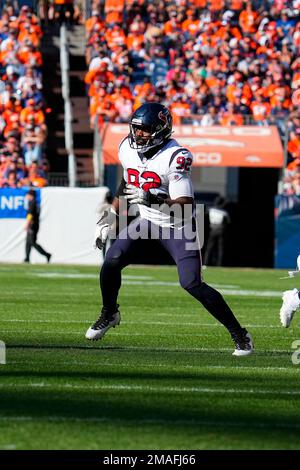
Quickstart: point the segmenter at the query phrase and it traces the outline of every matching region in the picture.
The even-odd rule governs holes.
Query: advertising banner
[[[225,127],[221,126],[205,127],[190,125],[184,125],[180,126],[174,126],[174,132],[173,137],[178,140],[179,144],[190,149],[194,157],[193,166],[216,167],[264,167],[281,168],[284,163],[284,156],[283,149],[279,134],[276,126],[265,127],[255,126],[237,126]],[[129,128],[127,124],[108,124],[105,128],[101,135],[102,139],[102,147],[104,164],[119,164],[118,157],[118,148],[121,141],[129,132]]]
[[[0,219],[24,219],[26,216],[26,201],[25,196],[29,188],[1,188],[0,193]],[[40,191],[38,188],[36,191],[37,199],[37,203],[40,204]]]

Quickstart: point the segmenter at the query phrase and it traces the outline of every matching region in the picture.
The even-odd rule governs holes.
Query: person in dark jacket
[[[37,242],[37,236],[39,229],[39,208],[37,202],[35,189],[30,189],[26,195],[26,197],[28,204],[26,219],[25,230],[27,231],[26,240],[26,247],[25,249],[26,253],[24,262],[30,263],[30,257],[31,247],[35,248],[38,252],[46,257],[48,263],[50,262],[51,254],[45,251]]]

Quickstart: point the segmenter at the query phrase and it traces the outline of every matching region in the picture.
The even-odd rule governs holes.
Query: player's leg
[[[217,245],[218,243],[217,252],[217,260],[216,265],[219,266],[223,266],[224,264],[224,244],[225,246],[224,239],[224,233],[220,233],[217,239]]]
[[[120,314],[118,307],[117,301],[119,290],[121,286],[121,272],[124,267],[131,263],[136,247],[142,241],[136,238],[136,234],[145,221],[139,220],[134,220],[129,226],[122,230],[118,237],[109,249],[106,256],[100,272],[100,288],[102,296],[102,300],[103,306],[99,317],[93,325],[86,331],[86,339],[96,340],[102,338],[110,327],[114,327],[120,323]]]
[[[187,244],[191,241],[186,239],[185,234],[183,229],[181,239],[176,239],[172,230],[169,239],[164,239],[163,235],[159,240],[171,255],[176,263],[178,271],[181,286],[204,306],[210,314],[226,327],[230,334],[235,345],[234,355],[249,355],[253,349],[253,344],[251,336],[246,329],[242,328],[229,306],[225,301],[222,295],[215,289],[203,282],[201,275],[201,255],[199,249],[187,250]]]
[[[283,302],[280,311],[280,320],[283,326],[287,328],[289,327],[292,320],[296,311],[300,308],[300,291],[295,288],[294,289],[285,291],[282,297]],[[299,274],[300,268],[300,256],[298,254],[296,263],[297,263],[297,271],[289,271],[289,277],[293,277],[297,274]]]
[[[32,247],[34,247],[39,253],[47,258],[47,262],[49,263],[51,256],[51,254],[47,252],[43,249],[41,245],[38,244],[36,240],[37,240],[37,232],[33,232],[32,243]]]
[[[280,320],[283,326],[287,328],[289,327],[292,320],[296,311],[300,308],[300,293],[298,289],[294,288],[295,289],[285,291],[283,294],[282,298],[283,302],[280,311]]]
[[[25,253],[25,257],[24,262],[30,263],[30,254],[32,246],[32,231],[28,230],[26,234],[26,238]]]

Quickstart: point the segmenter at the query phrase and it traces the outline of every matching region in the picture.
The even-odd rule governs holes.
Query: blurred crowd
[[[192,123],[203,126],[252,124],[261,125],[276,124],[286,145],[287,167],[284,177],[283,192],[300,191],[300,186],[295,183],[300,173],[300,0],[91,0],[91,17],[85,20],[87,70],[85,81],[89,98],[90,126],[101,128],[105,122],[127,122],[133,111],[146,101],[160,101],[171,109],[175,124]],[[46,107],[42,90],[42,56],[40,50],[42,32],[38,18],[28,6],[14,8],[15,2],[5,2],[0,21],[0,187],[18,187],[24,185],[42,186],[47,184],[48,161],[43,157],[47,130],[45,120]],[[47,18],[52,17],[48,13],[53,7],[53,22],[61,10],[61,0],[41,1],[42,6],[47,5]],[[82,2],[67,0],[79,13],[73,16],[80,18]]]
[[[300,196],[300,118],[299,105],[297,110],[296,108],[290,115],[287,124],[287,146],[286,150],[287,156],[287,164],[285,169],[284,169],[282,181],[280,187],[280,193],[288,196],[293,195]]]
[[[89,99],[91,127],[97,126],[101,128],[104,122],[127,122],[132,112],[143,103],[149,101],[160,101],[171,109],[175,124],[186,123],[196,123],[202,126],[255,124],[260,125],[276,124],[283,139],[288,142],[288,172],[294,172],[300,160],[300,0],[177,0],[171,1],[151,0],[93,0],[91,17],[86,20],[86,58],[88,69],[85,79]]]
[[[38,18],[29,6],[24,5],[17,9],[16,2],[5,2],[0,19],[0,171],[0,187],[16,188],[24,186],[42,187],[46,185],[49,168],[49,163],[44,157],[44,151],[47,134],[47,127],[45,121],[45,114],[47,110],[44,100],[42,88],[42,56],[40,50],[40,43],[42,36],[42,32]]]
[[[42,21],[45,25],[56,23],[60,24],[65,23],[69,25],[84,23],[83,12],[85,4],[87,4],[86,0],[39,0],[38,4],[39,14]]]

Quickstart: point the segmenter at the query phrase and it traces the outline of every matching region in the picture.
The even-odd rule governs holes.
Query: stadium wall
[[[295,195],[286,196],[284,195],[280,195],[276,197],[275,205],[276,209],[275,228],[276,232],[275,255],[275,268],[286,269],[296,269],[296,260],[300,252],[300,229],[299,231],[300,223],[300,197]]]
[[[107,192],[107,187],[95,188],[75,188],[48,187],[36,190],[40,202],[40,228],[37,241],[48,251],[52,254],[51,262],[63,264],[77,264],[98,265],[102,260],[102,253],[93,249],[95,225],[99,217],[99,210]],[[18,263],[24,261],[25,251],[25,241],[26,233],[24,229],[26,215],[25,196],[28,188],[12,189],[0,189],[0,262]],[[46,263],[45,258],[32,248],[31,257],[31,263]]]

